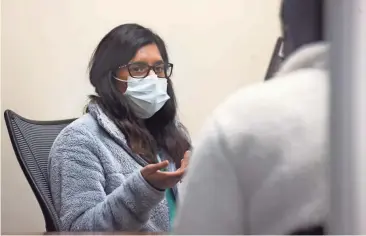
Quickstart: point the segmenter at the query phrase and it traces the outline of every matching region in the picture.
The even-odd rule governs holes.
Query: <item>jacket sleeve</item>
[[[116,230],[125,231],[137,231],[148,221],[150,214],[150,210],[154,208],[164,197],[164,192],[155,189],[146,182],[138,170],[125,179],[122,184],[111,193],[107,195],[104,190],[105,186],[105,177],[101,163],[98,157],[98,146],[94,137],[86,130],[82,130],[68,129],[60,135],[55,142],[50,154],[50,181],[52,197],[59,199],[59,206],[56,205],[62,225],[62,230],[67,231],[112,231]]]
[[[175,224],[174,233],[179,235],[202,234],[242,234],[246,231],[245,220],[244,216],[246,212],[242,193],[242,189],[238,182],[233,165],[227,158],[228,153],[226,147],[226,145],[214,123],[210,123],[205,131],[204,135],[200,140],[194,150],[190,163],[188,174],[183,182],[183,192]]]

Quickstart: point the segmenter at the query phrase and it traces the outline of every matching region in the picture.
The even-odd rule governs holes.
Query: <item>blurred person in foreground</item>
[[[323,234],[323,222],[328,211],[328,188],[325,178],[326,160],[328,156],[328,76],[327,55],[328,47],[322,37],[322,0],[284,0],[281,7],[281,16],[284,39],[284,53],[287,58],[275,78],[265,83],[244,88],[233,95],[220,105],[207,123],[193,152],[181,202],[177,215],[174,233],[181,234]]]

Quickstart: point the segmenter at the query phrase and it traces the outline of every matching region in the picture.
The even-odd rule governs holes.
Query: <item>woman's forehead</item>
[[[136,53],[134,57],[131,61],[132,62],[140,61],[150,63],[154,63],[158,61],[161,61],[162,59],[160,52],[158,48],[155,44],[149,44],[151,45],[147,45],[139,49]]]

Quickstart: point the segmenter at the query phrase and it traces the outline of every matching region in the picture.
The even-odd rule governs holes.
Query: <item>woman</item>
[[[186,151],[191,147],[183,127],[176,119],[177,105],[170,77],[174,66],[169,61],[164,42],[160,37],[144,27],[134,24],[125,24],[115,28],[104,37],[96,48],[89,65],[89,75],[91,84],[95,87],[96,95],[91,97],[86,114],[65,128],[56,139],[51,150],[49,159],[50,184],[53,200],[61,221],[61,231],[138,231],[161,232],[168,231],[174,216],[177,193],[176,185],[182,178],[188,163],[188,155]]]

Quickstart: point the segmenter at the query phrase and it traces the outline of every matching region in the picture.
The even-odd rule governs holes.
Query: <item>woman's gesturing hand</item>
[[[169,163],[168,161],[164,161],[156,164],[150,164],[144,167],[141,171],[142,176],[144,177],[147,182],[148,182],[154,187],[158,189],[164,190],[165,189],[174,187],[183,177],[187,169],[188,163],[189,163],[190,151],[186,151],[188,152],[185,152],[184,157],[181,161],[181,167],[175,171],[174,172],[160,171],[163,169],[167,167]]]

